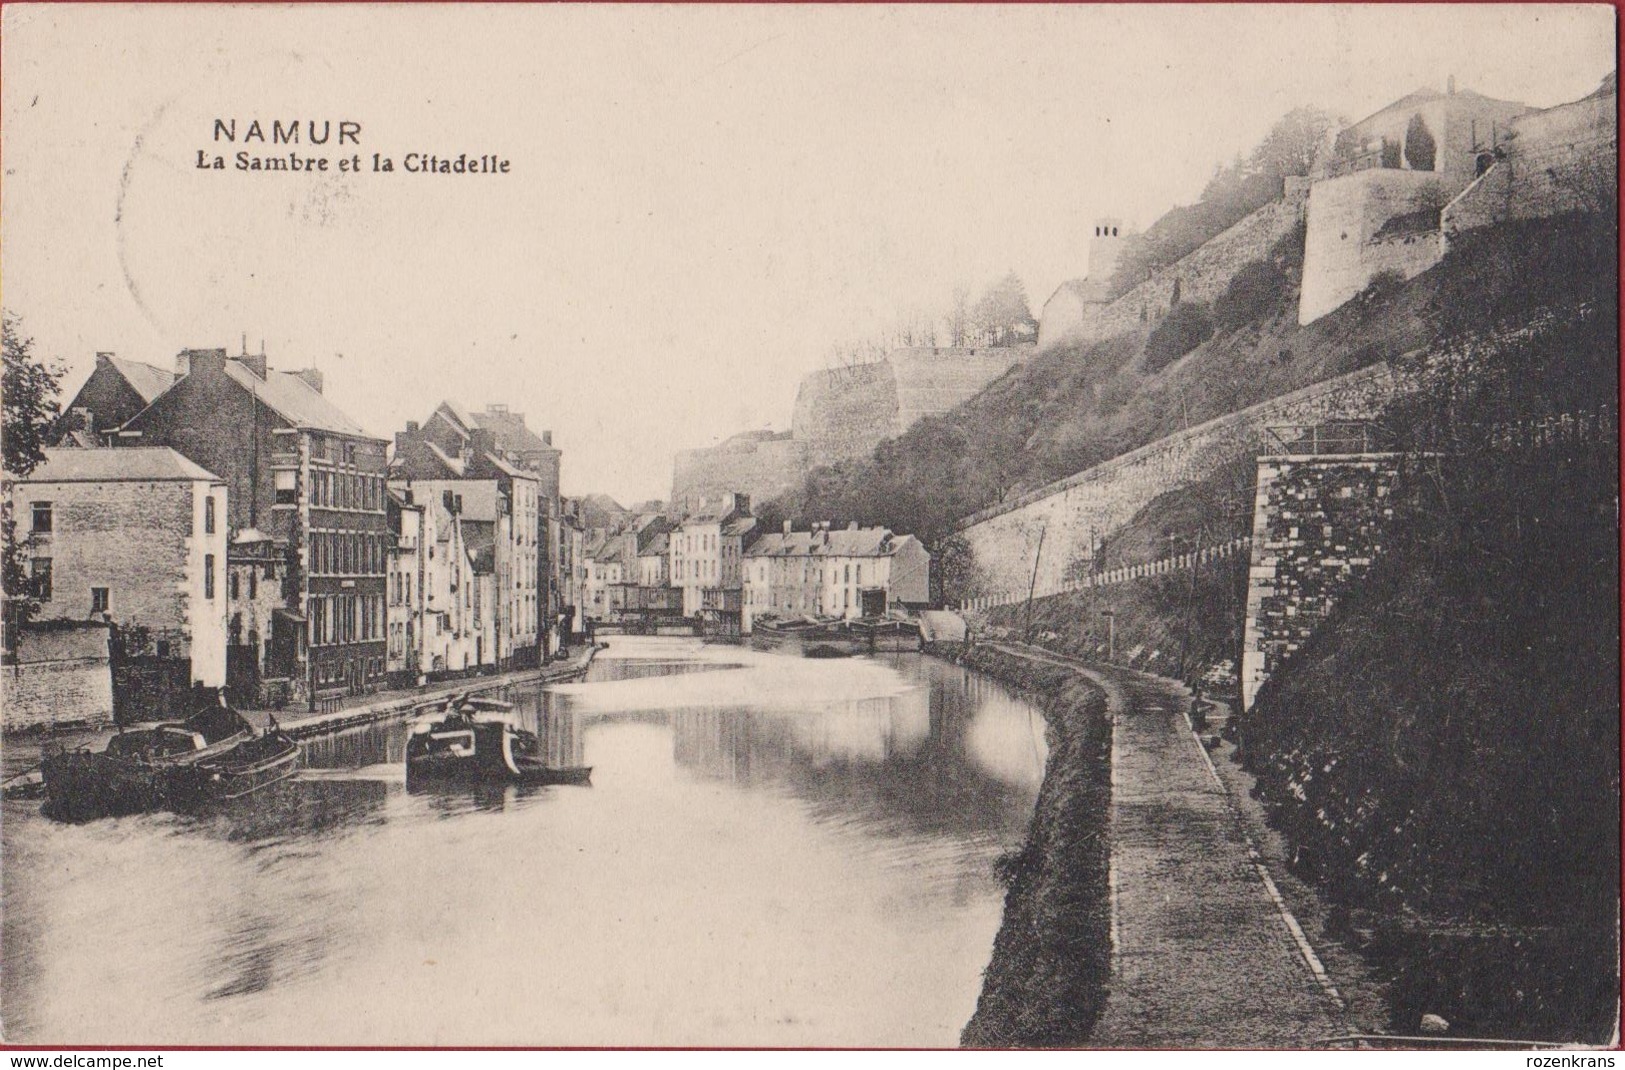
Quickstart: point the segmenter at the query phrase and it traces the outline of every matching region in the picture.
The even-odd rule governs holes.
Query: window
[[[240,600],[241,594],[239,573],[231,572],[228,578],[228,599],[234,602]]]
[[[250,568],[248,575],[248,596],[251,601],[257,598],[257,573]]]
[[[47,602],[51,600],[52,592],[52,559],[40,557],[31,559],[30,566],[30,578],[33,596],[40,602]]]
[[[105,613],[109,611],[110,605],[110,592],[108,587],[91,587],[91,613]]]
[[[204,580],[204,596],[207,601],[215,598],[215,554],[206,554],[204,558],[205,575]]]
[[[214,534],[216,530],[215,505],[215,498],[210,495],[205,498],[204,529],[205,534]]]
[[[274,472],[275,505],[297,505],[297,473],[290,469],[279,469]]]
[[[32,531],[37,534],[53,532],[53,503],[46,501],[35,501],[32,506]]]

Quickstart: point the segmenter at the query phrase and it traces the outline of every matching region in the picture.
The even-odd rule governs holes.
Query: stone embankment
[[[1302,1047],[1349,1031],[1344,1002],[1249,836],[1244,818],[1191,727],[1188,690],[1175,682],[1118,668],[1090,666],[1031,648],[1001,645],[974,651],[971,663],[1022,687],[1035,683],[1050,709],[1051,757],[1028,844],[1015,864],[1011,893],[978,1010],[963,1038],[966,1045],[1091,1045],[1105,1047]],[[1077,962],[1043,952],[1069,941]],[[1079,1017],[1070,1030],[1058,1019],[1069,1010]],[[1088,762],[1089,740],[1105,753]],[[1063,1006],[1056,990],[1075,993]],[[1093,856],[1078,845],[1094,843]]]
[[[371,723],[396,719],[459,694],[478,694],[522,683],[550,683],[574,679],[585,673],[598,648],[589,646],[569,657],[540,668],[441,682],[418,689],[395,691],[346,699],[336,711],[300,717],[297,712],[251,709],[238,711],[256,728],[264,729],[274,717],[282,729],[295,739],[308,739]],[[111,727],[78,725],[58,733],[33,732],[7,735],[0,765],[0,785],[7,797],[31,797],[41,790],[38,768],[42,746],[48,741],[66,746],[100,748],[114,731]]]
[[[980,645],[964,653],[962,662],[1037,697],[1046,715],[1048,754],[1045,775],[1024,846],[1000,862],[1000,875],[1008,885],[1003,921],[995,942],[975,1014],[960,1037],[966,1047],[1074,1047],[1086,1045],[1102,1010],[1111,963],[1109,897],[1110,726],[1104,693],[1094,683],[1071,670]]]

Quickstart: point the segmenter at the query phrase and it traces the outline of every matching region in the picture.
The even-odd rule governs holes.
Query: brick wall
[[[1382,547],[1384,525],[1393,513],[1390,495],[1399,464],[1394,453],[1267,457],[1259,459],[1241,673],[1244,708],[1250,708],[1260,687],[1308,638],[1346,591],[1360,579]]]
[[[74,721],[109,724],[113,719],[113,699],[106,626],[24,631],[18,649],[18,662],[0,667],[0,705],[7,730]]]
[[[1375,416],[1396,390],[1387,365],[1376,365],[1281,397],[1172,435],[962,521],[959,532],[973,551],[980,589],[968,594],[996,597],[1018,591],[1024,598],[1036,570],[1038,596],[1062,591],[1088,567],[1093,541],[1110,538],[1139,511],[1164,492],[1196,482],[1240,456],[1256,456],[1268,439],[1267,427],[1282,424],[1308,425],[1333,420],[1363,419]]]

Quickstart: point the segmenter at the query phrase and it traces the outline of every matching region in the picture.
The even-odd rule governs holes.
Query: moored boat
[[[422,718],[413,724],[406,745],[407,784],[437,781],[501,783],[541,785],[590,783],[591,766],[551,766],[545,761],[538,736],[515,723],[510,705],[496,700],[466,697],[452,700],[440,714]]]
[[[837,658],[884,651],[912,651],[920,649],[920,629],[915,621],[890,618],[804,618],[776,619],[763,616],[754,623],[750,638],[751,644],[755,649],[799,654],[809,658]]]
[[[99,752],[84,747],[47,754],[40,766],[46,800],[43,813],[62,820],[77,821],[164,809],[195,810],[212,803],[240,798],[292,776],[297,768],[300,746],[275,726],[259,733],[234,710],[221,704],[203,707],[184,720],[147,724],[117,732]]]

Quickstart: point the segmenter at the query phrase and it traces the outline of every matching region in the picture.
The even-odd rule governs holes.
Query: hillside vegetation
[[[1302,275],[1301,234],[1288,235],[1267,259],[1239,275],[1235,287],[1206,311],[1213,334],[1185,353],[1166,360],[1147,354],[1149,328],[1094,343],[1055,347],[1016,367],[964,405],[942,416],[924,419],[900,437],[882,443],[871,456],[812,472],[797,493],[776,504],[782,515],[886,525],[937,546],[963,517],[1177,431],[1349,371],[1419,349],[1454,330],[1531,315],[1546,303],[1572,300],[1560,281],[1585,246],[1592,224],[1574,218],[1495,228],[1466,236],[1439,265],[1410,281],[1380,278],[1367,293],[1305,328],[1295,322]]]
[[[1439,335],[1431,361],[1397,360],[1422,388],[1384,413],[1382,430],[1406,460],[1394,496],[1397,515],[1372,570],[1236,721],[1243,755],[1302,875],[1333,903],[1331,934],[1361,950],[1387,978],[1392,1031],[1415,1032],[1422,1014],[1441,1014],[1456,1034],[1596,1042],[1606,1039],[1618,999],[1619,798],[1618,319],[1613,215],[1540,221],[1472,235],[1435,272],[1370,303],[1415,300]],[[1177,573],[995,609],[987,624],[1085,658],[1105,657],[1106,611],[1114,613],[1117,660],[1168,675],[1201,676],[1211,664],[1237,662],[1246,591],[1245,561],[1234,559],[1191,573]],[[1221,471],[1202,484],[1165,495],[1143,509],[1107,549],[1113,565],[1162,555],[1169,536],[1245,525],[1244,471]]]

